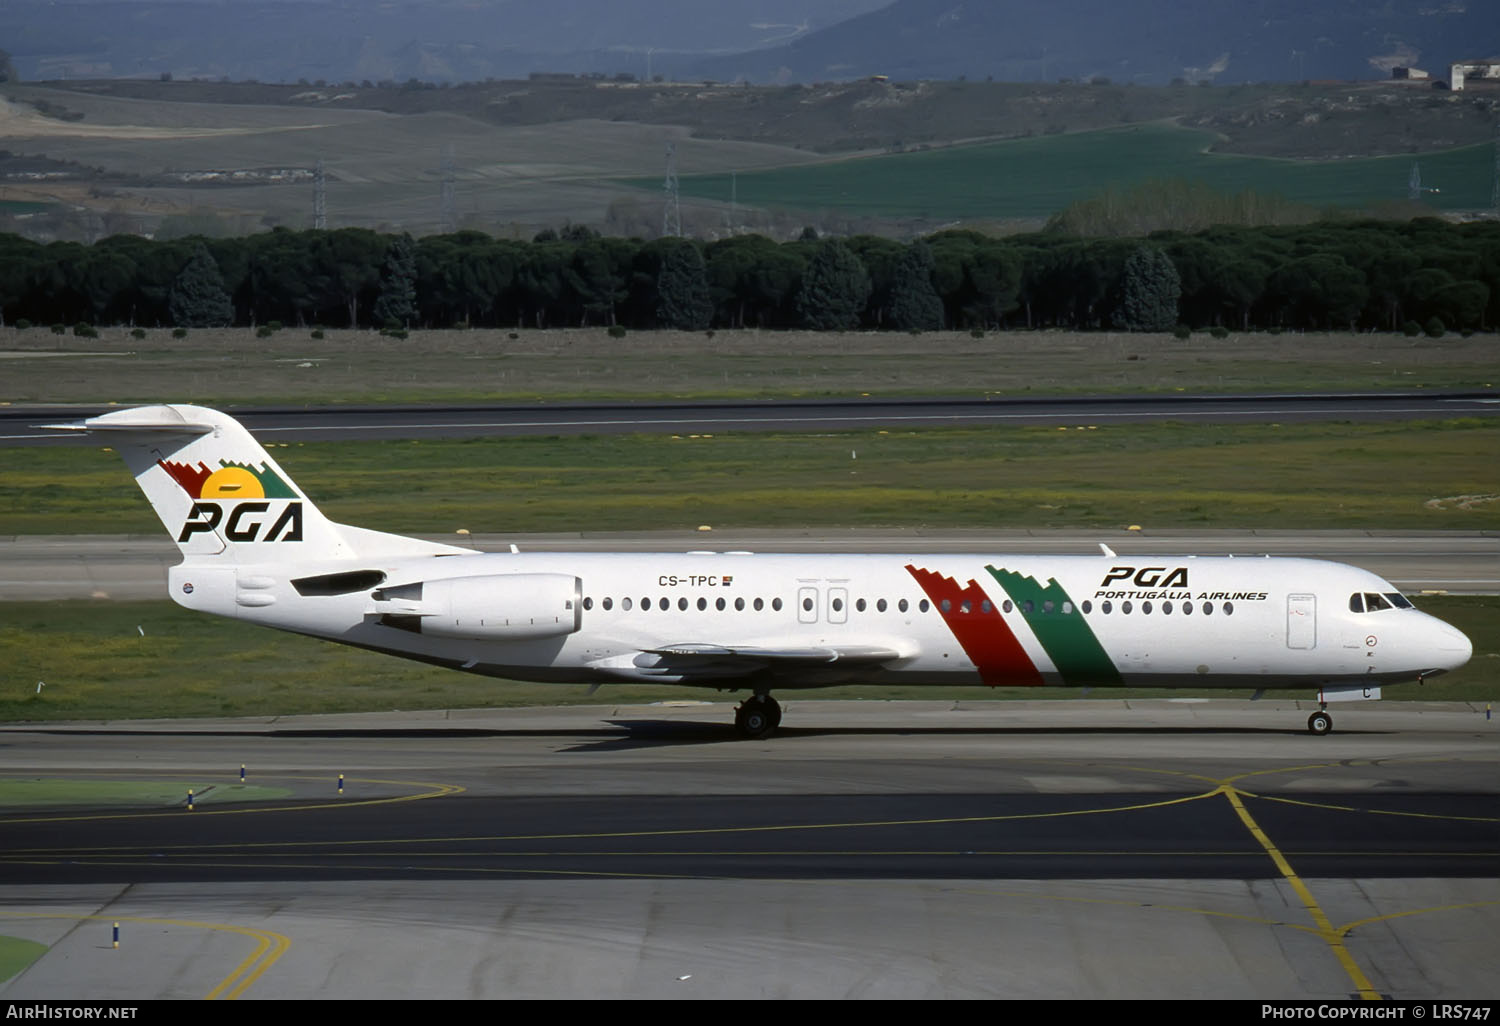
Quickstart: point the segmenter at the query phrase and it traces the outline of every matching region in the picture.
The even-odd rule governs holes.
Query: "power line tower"
[[[665,198],[662,233],[663,237],[682,236],[680,210],[679,187],[676,167],[675,142],[669,141],[666,148],[666,176],[664,186]]]
[[[326,179],[324,161],[320,158],[315,165],[313,180],[314,187],[313,210],[313,228],[317,230],[323,230],[327,228],[326,194]]]
[[[442,234],[452,234],[457,228],[455,193],[456,167],[452,144],[445,144],[443,152],[441,167],[440,218]]]

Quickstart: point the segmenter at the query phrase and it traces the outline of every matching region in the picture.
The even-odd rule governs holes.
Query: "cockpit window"
[[[1399,593],[1386,593],[1385,596],[1395,608],[1406,609],[1415,608],[1413,604],[1403,595]]]
[[[1352,593],[1349,602],[1349,607],[1352,612],[1360,613],[1364,612],[1364,606],[1363,595],[1360,593]]]
[[[1378,593],[1364,593],[1364,600],[1367,613],[1392,608],[1391,603]]]

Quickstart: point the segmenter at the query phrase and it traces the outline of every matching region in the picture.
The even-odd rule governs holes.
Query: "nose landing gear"
[[[772,733],[781,722],[782,710],[778,703],[767,693],[758,693],[748,698],[737,707],[735,717],[736,730],[745,739],[757,739],[765,737]]]
[[[1308,718],[1308,729],[1312,734],[1320,736],[1328,734],[1332,728],[1332,718],[1325,708],[1321,708]]]

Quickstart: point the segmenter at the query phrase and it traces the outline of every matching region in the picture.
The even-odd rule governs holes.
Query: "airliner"
[[[184,607],[450,668],[505,679],[566,683],[651,682],[745,693],[734,722],[742,737],[763,738],[779,726],[782,709],[771,693],[841,684],[1298,689],[1315,689],[1318,702],[1307,729],[1321,736],[1333,729],[1328,702],[1379,697],[1381,685],[1427,679],[1466,664],[1473,650],[1463,633],[1419,610],[1392,584],[1361,568],[1311,559],[1118,555],[1102,543],[1100,555],[799,555],[738,552],[582,553],[488,552],[330,522],[242,425],[222,412],[190,405],[156,405],[121,410],[55,429],[92,432],[119,451],[183,556],[167,575],[171,598]]]

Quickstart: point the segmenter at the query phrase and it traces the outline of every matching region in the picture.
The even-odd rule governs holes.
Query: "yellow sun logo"
[[[227,466],[213,472],[204,482],[200,498],[215,498],[236,499],[265,497],[264,489],[258,478],[247,469],[236,466]]]

